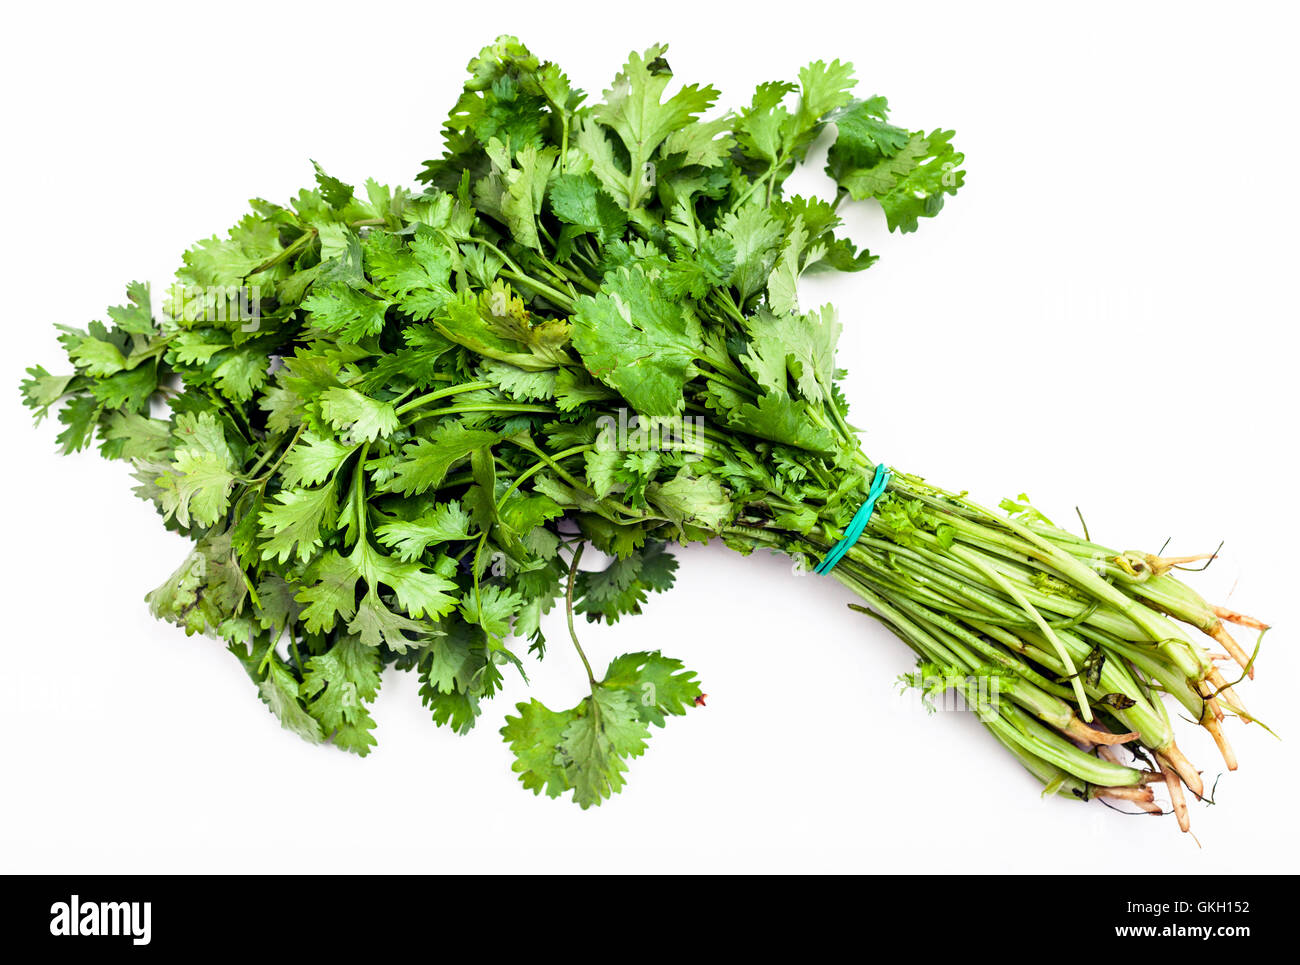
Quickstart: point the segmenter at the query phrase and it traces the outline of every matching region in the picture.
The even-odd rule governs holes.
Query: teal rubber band
[[[884,493],[892,472],[882,464],[877,466],[868,495],[853,517],[843,537],[826,555],[813,571],[823,575],[830,573],[852,546],[856,544],[869,522],[877,502]]]

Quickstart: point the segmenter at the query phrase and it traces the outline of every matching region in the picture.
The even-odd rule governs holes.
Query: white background
[[[1295,869],[1296,607],[1296,157],[1294,24],[1278,7],[1167,5],[811,5],[498,3],[19,6],[6,13],[2,88],[5,298],[4,627],[0,670],[0,869],[49,872],[842,870],[1223,873]],[[886,93],[899,124],[954,127],[970,173],[964,191],[915,235],[888,237],[879,211],[852,211],[853,235],[884,256],[869,272],[816,289],[842,309],[847,390],[872,455],[988,501],[1025,491],[1063,522],[1081,506],[1095,537],[1125,547],[1195,553],[1227,540],[1221,560],[1193,582],[1207,596],[1274,622],[1246,700],[1289,744],[1237,723],[1229,728],[1243,767],[1218,783],[1218,807],[1191,805],[1195,840],[1172,823],[1039,796],[1035,783],[967,715],[925,715],[895,684],[910,655],[887,631],[845,608],[846,594],[833,581],[792,577],[784,562],[698,547],[682,553],[677,587],[631,620],[583,633],[597,665],[622,651],[660,647],[700,671],[709,705],[657,732],[621,797],[588,813],[520,790],[496,727],[525,687],[514,682],[466,739],[432,726],[409,675],[389,673],[377,706],[379,748],[366,760],[300,742],[268,715],[239,665],[216,643],[152,621],[141,596],[169,574],[186,550],[129,491],[128,469],[90,454],[56,457],[50,422],[33,431],[16,390],[26,364],[64,369],[51,325],[100,319],[131,278],[165,281],[187,245],[232,223],[255,194],[281,201],[311,180],[310,156],[343,180],[411,183],[461,85],[465,61],[499,32],[513,32],[591,92],[601,91],[629,49],[665,39],[678,79],[712,82],[737,106],[759,80],[791,78],[809,59],[841,57],[858,65],[862,94]],[[556,707],[581,697],[582,674],[553,615],[553,654],[533,672],[533,694]],[[1213,782],[1222,769],[1211,743],[1188,725],[1181,743]],[[798,189],[826,189],[817,167]]]

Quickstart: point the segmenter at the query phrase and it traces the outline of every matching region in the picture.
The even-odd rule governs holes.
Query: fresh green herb
[[[445,153],[420,171],[423,190],[345,184],[315,165],[315,183],[284,206],[260,200],[229,232],[189,249],[161,312],[138,283],[105,323],[62,331],[71,372],[32,368],[22,394],[39,418],[58,408],[64,452],[98,443],[104,456],[126,460],[168,529],[192,538],[195,550],[147,601],[157,617],[226,640],[286,729],[365,755],[375,743],[370,709],[387,666],[415,672],[434,722],[466,732],[505,678],[546,653],[542,616],[561,606],[589,679],[581,700],[567,711],[521,702],[502,728],[524,787],[591,806],[617,791],[654,730],[704,701],[693,672],[658,651],[623,655],[598,678],[574,629],[574,615],[612,623],[637,612],[675,576],[668,544],[719,540],[739,552],[778,551],[811,566],[840,541],[877,469],[860,447],[838,384],[836,311],[800,302],[804,273],[864,270],[876,259],[839,234],[842,203],[875,199],[893,231],[912,232],[963,185],[964,171],[950,131],[896,125],[883,97],[860,98],[849,64],[813,62],[792,82],[763,83],[742,108],[720,113],[712,86],[674,86],[663,46],[633,55],[597,103],[512,38],[502,37],[470,62],[471,79],[444,126]],[[1000,514],[897,471],[868,528],[832,574],[916,651],[922,670],[907,679],[928,696],[955,689],[972,700],[984,725],[1051,790],[1082,798],[1112,797],[1155,810],[1144,760],[1155,759],[1185,827],[1180,779],[1199,795],[1202,781],[1175,744],[1165,694],[1209,729],[1233,764],[1219,721],[1224,712],[1251,719],[1204,649],[1174,621],[1206,631],[1249,666],[1212,607],[1171,575],[1172,561],[1109,549],[1058,529],[1022,497]],[[787,195],[785,182],[830,125],[830,199]],[[1094,750],[1124,742],[1139,753],[1129,764]],[[601,569],[578,566],[588,544],[607,557]]]

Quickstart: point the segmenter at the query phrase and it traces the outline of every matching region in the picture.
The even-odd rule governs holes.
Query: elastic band
[[[878,500],[883,494],[892,474],[888,468],[881,464],[876,467],[868,495],[853,517],[843,537],[826,555],[813,571],[823,575],[830,573],[847,552],[858,540],[868,524]]]

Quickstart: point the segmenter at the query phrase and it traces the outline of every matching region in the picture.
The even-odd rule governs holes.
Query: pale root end
[[[1158,758],[1169,765],[1198,799],[1203,796],[1204,786],[1199,773],[1177,746],[1175,742],[1171,741],[1168,745],[1157,753]]]
[[[1206,553],[1194,555],[1165,557],[1161,556],[1146,554],[1145,559],[1154,575],[1160,576],[1177,567],[1192,563],[1215,560],[1217,553]]]
[[[1219,619],[1242,626],[1261,631],[1269,629],[1269,625],[1253,617],[1219,606],[1211,606],[1211,610]]]
[[[1186,832],[1190,831],[1190,818],[1179,776],[1161,756],[1157,755],[1157,760],[1165,776],[1165,784],[1169,792],[1171,803],[1181,831]]]
[[[1235,771],[1238,767],[1238,761],[1234,751],[1224,733],[1219,720],[1212,719],[1202,723],[1211,734],[1222,756],[1228,771]]]
[[[1247,673],[1250,678],[1254,680],[1255,672],[1249,656],[1241,647],[1221,623],[1217,623],[1210,634],[1233,658]]]
[[[1110,746],[1100,744],[1097,748],[1098,755],[1109,762],[1126,766],[1124,761],[1120,757]]]
[[[1138,787],[1119,786],[1115,787],[1097,787],[1093,789],[1096,796],[1132,802],[1146,812],[1156,814],[1163,813],[1161,808],[1155,803],[1153,791],[1148,787]]]
[[[1228,709],[1249,723],[1254,720],[1252,716],[1218,669],[1212,667],[1207,675],[1207,680],[1215,686],[1216,698],[1225,702]]]
[[[1144,785],[1155,783],[1162,783],[1166,780],[1163,771],[1143,771],[1142,775],[1139,782]]]
[[[1120,734],[1115,734],[1088,726],[1077,718],[1072,718],[1065,729],[1065,733],[1073,739],[1096,745],[1115,745],[1122,744],[1138,739],[1140,735],[1135,732]]]

